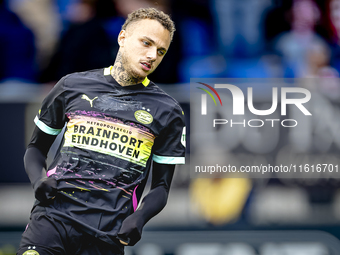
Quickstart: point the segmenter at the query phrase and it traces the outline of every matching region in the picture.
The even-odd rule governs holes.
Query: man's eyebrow
[[[142,37],[148,40],[152,43],[155,44],[155,41],[147,36],[144,36]],[[158,49],[164,50],[166,53],[167,49],[166,48],[162,47],[161,47]]]
[[[154,44],[156,42],[154,40],[146,36],[144,36],[142,37],[148,40],[152,43]]]

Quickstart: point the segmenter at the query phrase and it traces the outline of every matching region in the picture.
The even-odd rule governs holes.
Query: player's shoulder
[[[93,82],[106,82],[104,75],[104,68],[99,68],[101,69],[96,69],[80,72],[75,72],[67,75],[62,78],[61,80],[63,80],[64,87],[69,88],[71,88],[79,86],[83,86],[89,84],[93,84]]]
[[[153,98],[157,101],[162,105],[167,108],[171,108],[180,112],[182,112],[183,111],[179,103],[176,99],[171,96],[161,88],[155,83],[151,81],[147,87],[153,92]]]
[[[178,101],[157,85],[153,82],[150,82],[150,88],[155,92],[152,96],[153,100],[153,105],[157,105],[158,110],[154,117],[159,121],[164,129],[168,127],[171,129],[180,129],[182,130],[185,125],[185,119],[184,112],[180,105]]]

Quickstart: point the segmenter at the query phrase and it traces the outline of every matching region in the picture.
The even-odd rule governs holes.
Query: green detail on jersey
[[[135,112],[134,115],[137,121],[139,121],[141,123],[145,124],[149,124],[153,122],[153,116],[149,113],[146,111],[143,110],[139,110]]]
[[[150,81],[147,77],[143,80],[142,84],[146,87],[149,85]]]
[[[46,124],[39,120],[37,116],[36,116],[34,120],[35,123],[38,128],[47,134],[52,135],[58,135],[61,131],[63,129],[55,129],[48,126]]]
[[[160,156],[153,154],[153,161],[157,163],[164,164],[185,164],[185,157],[172,157],[164,156]]]
[[[186,127],[183,127],[181,138],[181,143],[185,148],[186,146]]]
[[[39,253],[37,251],[33,250],[27,250],[27,251],[22,254],[25,255],[39,255]]]

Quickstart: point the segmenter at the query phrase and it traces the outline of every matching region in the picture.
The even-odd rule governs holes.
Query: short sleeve
[[[63,77],[53,88],[44,100],[38,114],[37,115],[34,120],[35,123],[38,128],[47,134],[52,135],[58,135],[61,131],[65,123],[66,119],[65,114],[64,91],[64,83],[65,77]]]
[[[155,140],[153,151],[153,161],[162,164],[185,164],[185,142],[186,130],[184,117],[184,113],[180,107],[177,104],[174,109],[170,114],[167,124],[160,134]]]

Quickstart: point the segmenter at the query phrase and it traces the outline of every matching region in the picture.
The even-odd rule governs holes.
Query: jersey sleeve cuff
[[[63,129],[55,129],[48,126],[46,124],[39,120],[37,116],[36,116],[34,120],[34,121],[36,125],[39,129],[47,134],[52,135],[58,135],[61,131]]]
[[[177,157],[161,156],[153,154],[153,161],[157,162],[155,163],[166,164],[185,164],[185,157]]]

